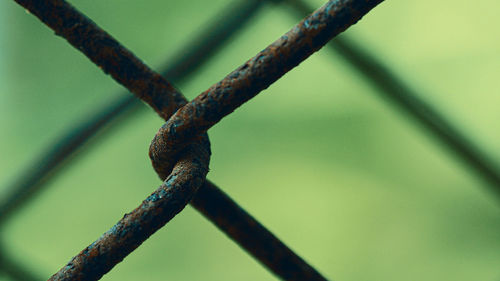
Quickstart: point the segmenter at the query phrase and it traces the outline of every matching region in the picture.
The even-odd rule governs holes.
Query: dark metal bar
[[[175,156],[185,145],[215,124],[225,116],[269,86],[278,79],[313,53],[318,50],[331,39],[355,23],[373,8],[383,1],[381,0],[346,0],[344,1],[330,1],[301,22],[280,38],[258,54],[176,112],[160,129],[153,140],[150,149],[150,157],[157,172],[164,170],[168,171],[175,160]]]
[[[226,195],[211,183],[206,182],[191,203],[200,211],[206,215],[220,229],[244,248],[276,274],[285,280],[302,280],[306,277],[310,280],[326,280],[313,268],[302,260],[270,232],[241,208]],[[59,167],[63,160],[68,166],[68,162],[75,160],[76,149],[104,126],[119,115],[123,115],[119,123],[114,123],[113,128],[122,123],[131,116],[131,111],[139,108],[140,102],[132,96],[127,95],[118,99],[109,106],[104,107],[96,116],[73,129],[58,141],[58,145],[52,148],[42,157],[43,161],[34,161],[35,165],[39,170],[32,173],[21,173],[23,178],[27,175],[33,175],[28,182],[24,184],[25,188],[18,188],[14,186],[13,190],[21,190],[20,195],[25,190],[34,186],[40,188],[58,172],[54,168]],[[162,73],[173,81],[179,81],[192,72],[208,59],[222,44],[254,15],[262,5],[263,1],[254,1],[242,0],[216,18],[222,19],[212,24],[191,43],[184,48],[186,54],[173,56],[177,59]],[[10,205],[1,209],[8,209],[15,211],[17,207],[26,203],[26,198],[32,196],[35,192],[30,192],[25,195],[24,200],[19,196],[9,198]],[[230,221],[238,217],[242,221],[231,226]],[[7,213],[1,212],[0,223],[5,220]],[[211,204],[210,198],[219,198]],[[45,162],[45,158],[55,160]],[[292,274],[299,279],[291,279]],[[129,111],[128,115],[122,114]],[[72,154],[72,158],[67,157]],[[216,210],[226,210],[222,212]],[[60,152],[65,151],[69,153]]]
[[[220,226],[225,224],[222,222],[217,222],[217,224]],[[223,195],[223,193],[219,193],[215,192],[215,195]],[[231,224],[227,225],[226,226],[225,230],[230,229],[227,226],[230,226]],[[201,189],[200,189],[199,193],[202,193],[202,190],[207,189],[205,188]],[[226,217],[222,217],[218,219],[229,219]],[[220,215],[220,212],[214,211],[216,214]],[[192,202],[194,202],[196,201],[194,198]],[[296,279],[299,280],[304,280],[306,279]],[[206,211],[204,213],[206,216]],[[218,207],[216,206],[211,206],[214,207]],[[210,217],[208,214],[207,217]],[[308,279],[306,280],[311,280],[312,279]],[[208,196],[210,195],[206,195],[204,196]],[[205,183],[204,187],[206,185]],[[200,202],[203,203],[203,201]],[[223,201],[225,200],[220,200]],[[210,207],[209,205],[208,207]],[[214,219],[216,219],[215,217]],[[263,263],[265,263],[264,261]],[[206,201],[205,202],[206,204]],[[234,240],[234,237],[233,238]]]
[[[76,256],[58,272],[52,276],[49,280],[98,280],[151,235],[164,225],[186,206],[203,182],[208,171],[208,165],[210,158],[210,145],[206,133],[197,141],[189,145],[178,158],[170,171],[162,171],[161,178],[165,180],[164,184],[149,197],[136,209],[123,218],[110,230]],[[164,78],[149,68],[117,41],[69,4],[62,0],[15,0],[21,5],[27,9],[83,53],[105,72],[111,75],[114,79],[151,106],[162,118],[168,119],[174,111],[187,102],[184,96]]]
[[[155,231],[163,225],[185,206],[185,202],[190,199],[202,181],[206,172],[209,155],[207,148],[209,139],[203,138],[204,145],[200,145],[200,141],[184,150],[180,160],[174,168],[174,172],[166,179],[165,183],[138,208],[124,218],[108,232],[78,255],[65,267],[50,279],[54,280],[94,280],[99,278],[130,252],[137,247]],[[67,4],[55,3],[52,0],[51,5],[56,8],[62,8],[61,12],[56,10],[63,18],[69,14],[69,21],[76,13],[82,26],[77,26],[85,31],[83,35],[93,30],[105,37],[105,33],[90,22]],[[140,82],[127,80],[120,77],[123,73],[113,72],[113,68],[108,70],[119,81],[126,85],[129,83],[133,86],[139,84],[136,95],[141,96]],[[169,113],[170,107],[177,107],[160,102],[163,107],[157,105],[157,112],[166,117]],[[118,59],[120,63],[134,56],[130,53],[126,53],[119,48]],[[97,55],[94,60],[101,64],[100,59],[104,59],[104,63],[113,62],[116,56],[104,57]],[[183,97],[171,87],[164,87],[174,96],[173,102],[181,104],[175,97]],[[41,17],[53,15],[42,10],[34,13]],[[137,68],[137,60],[133,60],[132,69],[141,71],[140,67],[146,67],[140,64]],[[151,73],[145,75],[146,80],[151,78]],[[91,50],[95,47],[95,42],[89,45]],[[60,21],[56,21],[55,27],[59,28]],[[96,55],[87,50],[88,56]],[[206,157],[196,158],[196,155],[205,155]],[[157,77],[153,74],[153,79],[156,83]],[[47,20],[49,24],[53,24],[53,20]],[[69,33],[75,28],[72,24]],[[112,46],[116,47],[118,43],[114,42]],[[70,8],[70,12],[63,10]],[[35,9],[40,7],[35,5]],[[150,94],[146,90],[146,95]],[[126,62],[125,66],[129,66]]]
[[[421,126],[430,131],[435,138],[439,141],[456,157],[471,168],[476,175],[487,183],[495,195],[500,196],[500,171],[484,153],[476,146],[436,109],[428,103],[414,90],[395,74],[381,61],[372,54],[350,40],[346,37],[337,37],[328,44],[329,49],[335,51],[341,55],[345,60],[349,64],[372,84],[383,97],[397,105],[403,112],[407,113],[417,121]],[[296,13],[297,17],[301,18],[313,11],[313,7],[303,0],[287,0],[282,3],[290,5]]]
[[[185,207],[204,180],[207,172],[210,155],[205,148],[208,144],[199,144],[188,147],[177,163],[169,177],[167,177],[162,185],[146,199],[133,211],[127,214],[114,226],[76,256],[58,272],[48,280],[68,280],[77,281],[98,280],[131,252],[143,243],[147,238],[164,225]],[[204,141],[209,141],[205,137]]]
[[[75,125],[58,137],[55,143],[35,160],[31,161],[32,165],[23,170],[12,184],[5,189],[11,191],[0,204],[0,226],[6,223],[13,213],[23,206],[63,169],[67,167],[75,158],[79,152],[78,148],[86,144],[89,139],[99,132],[108,124],[120,117],[120,122],[113,123],[113,128],[132,118],[134,112],[144,107],[142,101],[124,91],[113,101],[108,105],[103,106],[96,113],[88,114],[89,118],[80,123]],[[180,52],[173,56],[173,61],[167,64],[161,74],[172,81],[178,83],[183,81],[188,76],[193,74],[215,55],[230,38],[252,18],[263,4],[262,0],[241,0],[228,7],[196,37],[182,48]]]
[[[256,220],[243,209],[234,202],[222,191],[209,181],[205,181],[192,200],[190,204],[194,207],[213,223],[230,238],[283,280],[290,280],[299,281],[303,280],[316,281],[326,281],[327,279],[291,250]]]
[[[45,0],[41,1],[31,0],[14,0],[28,10],[53,30],[58,35],[64,38],[74,47],[84,54],[101,69],[139,98],[148,104],[162,117],[166,119],[180,106],[187,102],[180,92],[164,78],[146,65],[131,52],[93,22],[67,2],[63,0]]]

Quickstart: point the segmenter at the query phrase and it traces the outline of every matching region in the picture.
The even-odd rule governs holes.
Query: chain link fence
[[[164,183],[134,210],[124,216],[118,223],[78,254],[49,280],[98,280],[138,247],[156,231],[167,223],[189,203],[269,270],[283,280],[328,280],[289,248],[213,183],[205,179],[210,158],[210,145],[206,131],[227,115],[269,86],[367,13],[382,1],[330,1],[303,20],[286,34],[190,102],[172,85],[186,78],[209,59],[265,5],[284,5],[300,18],[312,12],[312,7],[300,0],[267,1],[245,0],[237,2],[221,14],[220,18],[194,38],[159,75],[91,20],[64,1],[51,0],[43,1],[15,0],[51,28],[114,79],[135,95],[124,95],[63,135],[57,143],[43,154],[7,189],[9,193],[0,206],[0,224],[5,225],[14,213],[30,202],[65,165],[83,151],[78,149],[105,127],[122,124],[142,107],[141,99],[166,121],[152,141],[149,154],[156,172]],[[493,194],[500,194],[500,175],[493,162],[448,120],[405,83],[377,58],[347,38],[343,37],[334,40],[326,47],[339,54],[383,95],[427,129],[484,182]],[[37,280],[24,265],[13,260],[1,251],[1,270],[15,280]]]

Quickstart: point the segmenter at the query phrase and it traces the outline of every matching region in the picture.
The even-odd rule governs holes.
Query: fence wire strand
[[[268,260],[279,253],[288,253],[290,257],[288,261],[283,258],[273,258],[282,262],[271,270],[283,278],[284,271],[289,271],[301,276],[295,268],[301,268],[307,276],[319,275],[313,268],[309,266],[277,239],[266,229],[251,217],[228,197],[221,193],[217,195],[217,188],[210,183],[211,188],[209,194],[213,197],[221,198],[218,204],[227,204],[228,206],[221,205],[216,207],[228,210],[235,209],[234,213],[241,217],[242,222],[248,222],[243,229],[235,228],[225,224],[215,223],[219,228],[244,247],[252,243],[257,246],[253,249],[255,255],[259,253],[263,258],[256,257],[264,264],[272,268],[272,263]],[[249,20],[252,15],[256,13],[264,1],[250,1],[244,0],[230,8],[220,16],[224,20],[211,25],[211,27],[184,49],[185,55],[176,55],[177,61],[169,65],[168,70],[164,72],[164,76],[169,77],[175,80],[181,79],[187,74],[192,73],[194,69],[200,65],[241,26]],[[119,98],[115,103],[100,112],[97,117],[84,123],[77,128],[71,131],[59,142],[57,146],[48,151],[48,155],[40,159],[58,159],[53,162],[51,161],[46,165],[39,165],[35,161],[35,167],[57,167],[75,149],[117,115],[121,114],[131,108],[139,108],[135,98]],[[209,215],[211,210],[216,209],[200,200],[194,200],[198,203],[196,208]],[[25,204],[28,200],[15,200],[11,197],[7,201],[14,207]],[[49,177],[56,174],[48,169],[42,168],[36,175],[40,174]],[[257,247],[259,239],[271,239],[264,241],[269,244],[264,248]],[[35,185],[41,186],[47,182],[40,180],[44,177],[34,177]],[[218,214],[214,217],[220,222],[228,221],[223,214]],[[0,213],[3,217],[5,222],[6,213]],[[132,109],[129,112],[125,117],[130,117]],[[26,192],[26,188],[21,188],[21,192]],[[313,280],[325,280],[318,277]],[[13,190],[20,190],[15,185]],[[29,197],[33,192],[24,195]],[[24,185],[29,188],[33,186],[29,185]]]
[[[372,0],[374,1],[330,1],[305,19],[262,51],[195,98],[177,111],[160,129],[153,140],[150,149],[150,155],[154,167],[158,174],[168,172],[175,160],[176,155],[190,143],[230,113],[268,87],[319,49],[331,39],[358,21],[369,11],[382,1]]]
[[[299,280],[326,281],[327,279],[284,244],[275,236],[243,209],[234,202],[223,192],[219,191],[216,185],[207,180],[201,188],[200,188],[191,202],[191,205],[211,221],[230,238],[254,257],[262,264],[268,268],[283,280]]]
[[[197,131],[191,140],[195,143],[186,146],[173,158],[153,159],[153,166],[161,178],[165,180],[164,184],[131,213],[127,215],[110,230],[75,257],[49,280],[96,280],[107,272],[159,228],[169,221],[177,213],[181,211],[187,202],[195,193],[208,168],[209,150],[205,149],[208,145],[207,135]],[[330,1],[240,68],[216,85],[224,85],[218,90],[210,90],[204,93],[211,93],[203,107],[212,110],[217,107],[211,100],[219,103],[223,113],[228,104],[218,97],[228,97],[226,90],[234,88],[243,92],[242,98],[229,98],[230,107],[238,106],[265,88],[322,46],[330,39],[356,22],[365,14],[382,1],[348,1],[342,2]],[[139,97],[147,96],[144,100],[166,119],[175,108],[183,104],[182,94],[167,84],[165,93],[171,94],[174,105],[155,99],[157,93],[147,86],[145,94],[134,88],[136,81],[125,79],[111,69],[106,70],[118,81],[138,92]],[[99,65],[102,57],[98,55],[92,58],[95,41],[81,49]],[[54,15],[44,13],[30,2],[26,7],[43,20],[45,16]],[[57,14],[62,17],[56,23],[64,22],[65,18],[71,19],[76,11],[68,10]],[[83,26],[83,34],[91,33],[87,29],[97,29],[96,26],[87,26],[82,16],[77,19]],[[119,54],[120,65],[131,66],[121,61],[124,52],[120,50]],[[60,26],[56,24],[50,25],[51,21],[47,19],[46,23],[57,31]],[[63,33],[74,37],[73,30],[66,31],[63,24]],[[197,119],[202,123],[206,121],[209,115],[201,115],[202,119]],[[137,67],[131,64],[133,71],[141,71],[143,66]],[[145,79],[156,82],[146,71]],[[164,144],[156,143],[151,146],[160,149]],[[104,57],[103,69],[108,66],[106,60],[110,57]],[[190,103],[182,109],[191,110],[189,106],[197,103]],[[229,94],[242,94],[237,92],[229,91]],[[187,110],[181,110],[185,116]],[[68,4],[64,9],[71,9]],[[241,80],[236,78],[241,74]],[[112,42],[113,47],[118,43]],[[72,37],[69,42],[73,44]],[[191,121],[192,126],[197,125]]]
[[[207,173],[210,154],[208,139],[205,134],[183,149],[174,161],[158,168],[158,162],[152,161],[161,178],[165,180],[164,184],[131,213],[127,214],[122,220],[100,238],[72,259],[70,263],[53,276],[50,280],[97,280],[138,246],[153,233],[181,211],[197,190]],[[181,93],[168,82],[145,65],[131,53],[105,32],[67,3],[63,1],[50,1],[40,2],[15,0],[38,17],[58,34],[64,37],[113,78],[151,106],[163,119],[168,119],[172,113],[186,102]],[[363,15],[381,1],[365,3],[355,1],[343,3],[331,1],[309,19],[298,25],[297,42],[301,39],[315,39],[319,42],[309,42],[298,44],[306,54],[298,57],[303,60],[311,53],[315,51],[329,39],[357,21]],[[308,31],[312,34],[311,38],[300,33]],[[288,69],[298,64],[297,60]],[[332,32],[326,27],[332,27]],[[311,29],[309,23],[314,25]],[[273,79],[278,79],[282,74]],[[288,35],[294,35],[293,31]],[[315,29],[319,26],[319,31]]]
[[[337,37],[327,45],[329,49],[341,55],[349,65],[377,89],[378,93],[413,118],[421,126],[426,129],[456,157],[471,169],[470,171],[485,182],[487,187],[491,193],[500,198],[500,171],[487,156],[474,143],[443,115],[426,101],[413,89],[394,73],[381,61],[347,37]],[[283,3],[289,4],[299,19],[315,9],[303,0],[288,0]]]
[[[66,132],[56,139],[55,144],[50,147],[35,160],[31,161],[31,165],[23,170],[12,184],[5,189],[10,192],[0,204],[0,226],[6,223],[12,214],[27,204],[32,197],[55,176],[58,174],[59,169],[66,167],[79,151],[77,150],[99,132],[103,130],[105,126],[120,117],[120,122],[113,122],[112,127],[122,124],[133,116],[135,112],[145,107],[140,100],[126,92],[118,93],[116,99],[108,105],[103,105],[100,110],[88,114],[89,118],[73,126]],[[223,11],[216,17],[221,19],[211,23],[191,41],[181,48],[179,52],[172,56],[172,62],[168,62],[161,72],[162,76],[176,83],[181,83],[188,77],[192,75],[214,56],[235,33],[239,30],[257,13],[264,2],[260,0],[240,0]]]
[[[323,18],[312,18],[301,23],[293,49],[282,49],[287,43],[293,42],[293,30],[220,82],[189,103],[171,117],[175,111],[186,103],[181,93],[162,77],[152,71],[102,30],[93,28],[93,23],[63,1],[51,0],[41,4],[34,1],[14,0],[24,6],[38,7],[38,11],[29,9],[51,28],[60,23],[55,15],[66,19],[56,32],[64,37],[116,80],[149,104],[167,122],[152,141],[151,154],[155,169],[162,179],[167,178],[163,185],[137,208],[97,241],[110,240],[104,243],[96,241],[79,254],[80,260],[75,260],[62,269],[59,276],[55,275],[52,280],[97,280],[184,207],[192,199],[191,204],[231,238],[276,274],[286,280],[327,280],[317,272],[209,181],[203,181],[208,168],[209,146],[206,136],[199,136],[233,110],[268,86],[328,41],[332,37],[352,23],[353,18],[359,17],[382,1],[343,1],[349,8],[336,14],[337,18],[325,18],[333,21],[333,32],[320,31]],[[494,192],[500,195],[500,176],[495,166],[451,124],[435,110],[423,101],[385,66],[373,56],[345,38],[339,38],[328,45],[339,53],[384,94],[421,123],[493,187]],[[105,125],[129,109],[139,108],[136,98],[129,96],[119,99],[80,127],[75,135],[70,134],[45,155],[51,156],[45,167],[31,169],[32,176],[29,180],[19,181],[9,190],[13,190],[10,200],[0,206],[0,225],[47,181],[49,172],[53,171],[81,145]],[[201,38],[197,38],[190,46],[194,46],[172,65],[164,76],[175,81],[184,77],[202,64],[223,42],[255,13],[264,1],[244,1],[248,5],[236,11],[242,12],[233,18],[228,14],[228,21],[234,21],[234,27],[218,26]],[[33,280],[28,272],[0,253],[0,266],[5,273],[18,280]],[[286,0],[301,17],[313,10],[301,0]],[[326,6],[327,13],[340,7],[336,1],[329,1]],[[141,232],[137,226],[148,228],[147,233]],[[15,270],[6,270],[9,263]],[[303,42],[303,49],[295,48]],[[163,200],[167,197],[178,201]],[[175,165],[174,174],[169,174]],[[227,216],[228,211],[235,216]],[[277,57],[283,60],[276,62]]]

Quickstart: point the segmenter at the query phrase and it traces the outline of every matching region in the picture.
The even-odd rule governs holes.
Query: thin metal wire
[[[402,110],[408,113],[425,128],[429,129],[447,148],[475,171],[477,175],[490,184],[493,191],[498,194],[500,183],[500,173],[498,169],[479,148],[475,147],[473,143],[441,115],[437,110],[421,99],[419,95],[394,74],[377,58],[344,36],[335,39],[328,45],[330,49],[340,53],[353,68],[366,78],[377,88],[382,95],[400,106]],[[0,226],[12,209],[23,201],[28,202],[30,192],[34,192],[55,174],[54,170],[70,154],[105,124],[130,108],[136,108],[141,103],[129,95],[126,95],[96,114],[88,114],[94,119],[86,121],[60,138],[58,142],[46,153],[36,161],[32,161],[34,165],[26,169],[7,190],[12,190],[12,194],[5,199],[0,206]],[[176,76],[183,76],[182,71],[190,70],[190,65],[202,61],[211,56],[203,55],[206,50],[208,54],[211,48],[206,48],[218,43],[225,36],[224,32],[234,32],[231,23],[246,19],[245,14],[251,15],[253,10],[257,10],[263,1],[244,1],[249,5],[230,10],[234,13],[226,13],[221,18],[228,18],[228,24],[223,25],[217,24],[213,27],[214,33],[203,33],[205,38],[194,41],[190,46],[196,46],[188,51],[170,68],[177,71],[165,71],[164,76],[176,81]],[[302,0],[289,0],[282,2],[291,6],[299,17],[312,11],[312,7]],[[131,112],[122,119],[132,116]]]
[[[281,277],[287,272],[294,272],[299,276],[321,276],[316,271],[296,255],[285,245],[243,210],[227,196],[210,183],[206,183],[210,188],[209,194],[225,200],[219,200],[217,208],[223,208],[230,211],[224,214],[214,217],[216,226],[228,234],[231,238],[244,247],[253,243],[257,247],[249,251],[264,264],[268,265],[274,273]],[[173,56],[181,58],[166,71],[165,76],[173,78],[181,77],[189,72],[188,66],[193,68],[199,65],[220,45],[240,26],[247,22],[252,15],[260,8],[263,1],[249,1],[245,0],[227,10],[220,18],[224,20],[213,25],[204,36],[200,36],[189,47],[183,48],[188,50],[184,56]],[[75,149],[99,129],[116,114],[121,114],[127,107],[137,108],[135,99],[126,97],[106,108],[98,117],[86,122],[79,128],[70,132],[60,143],[64,150],[70,152]],[[230,213],[238,214],[242,218],[241,229],[230,226],[224,223]],[[67,158],[69,154],[59,153],[62,148],[56,147],[50,151],[48,156],[42,158],[49,159],[56,158],[55,164]],[[206,214],[215,208],[199,199],[196,208]],[[266,239],[264,247],[258,247],[260,238]],[[45,177],[49,177],[55,174],[45,170]],[[273,266],[269,259],[279,262],[279,266]],[[15,206],[27,202],[24,200],[12,205]],[[41,186],[47,181],[35,182]],[[124,117],[129,117],[132,110],[128,110],[130,113]],[[17,202],[11,198],[8,202]],[[319,277],[314,280],[325,280]],[[42,169],[39,174],[44,174]],[[200,194],[207,194],[205,191]],[[113,124],[121,124],[116,122]],[[296,273],[302,271],[303,273]]]
[[[486,187],[500,199],[500,171],[486,155],[474,143],[443,115],[426,101],[413,89],[408,85],[375,56],[345,36],[341,36],[334,39],[327,45],[329,49],[341,55],[347,63],[377,89],[379,94],[397,106],[403,112],[411,116],[417,123],[426,129],[456,157],[470,168],[472,172],[486,183]],[[297,18],[301,18],[315,9],[303,0],[287,0],[282,3],[293,8]]]
[[[185,150],[162,185],[147,198],[135,209],[126,215],[117,223],[94,242],[79,253],[48,280],[88,281],[99,279],[138,247],[154,233],[168,222],[176,215],[181,212],[202,184],[208,171],[208,165],[210,154],[206,149],[208,145],[208,139],[203,137],[203,140],[195,142]]]
[[[392,97],[401,107],[410,112],[421,122],[437,135],[444,142],[450,144],[452,149],[457,150],[459,154],[465,161],[480,172],[492,184],[499,186],[500,178],[494,169],[488,169],[492,167],[481,154],[479,150],[475,149],[463,136],[457,133],[458,131],[453,129],[444,119],[431,110],[429,115],[429,108],[427,104],[423,103],[419,100],[414,101],[411,95],[407,95],[402,97]],[[369,56],[365,57],[357,55],[365,55],[361,49],[356,50],[355,46],[346,41],[340,44],[337,48],[344,56],[351,59],[351,63],[360,69],[366,75],[372,78],[372,82],[384,92],[395,93],[401,91],[412,94],[413,93],[382,65],[373,58]],[[374,75],[373,71],[378,71],[383,70],[381,76]],[[427,116],[422,117],[421,114],[427,113]],[[458,144],[452,142],[458,140]],[[389,86],[383,85],[388,82]],[[222,193],[215,193],[218,195],[224,194]],[[197,133],[204,130],[200,130],[195,132]],[[224,220],[228,217],[222,217]],[[429,120],[433,121],[428,124]],[[112,116],[117,113],[113,113]]]
[[[176,112],[159,130],[152,142],[149,152],[154,167],[158,174],[166,173],[170,170],[178,153],[192,141],[196,139],[224,117],[268,87],[300,63],[322,47],[331,39],[357,22],[367,13],[381,2],[381,0],[359,1],[330,1],[322,7],[303,20],[280,38],[242,65],[188,103]]]
[[[138,208],[128,215],[97,241],[83,251],[58,273],[51,278],[55,280],[79,280],[98,279],[118,262],[182,209],[197,188],[197,184],[206,173],[209,154],[207,137],[185,149],[171,174],[169,170],[161,170],[159,174],[163,178],[170,174],[163,185]],[[70,43],[81,50],[115,79],[147,102],[165,119],[178,107],[184,103],[182,95],[166,81],[150,70],[112,38],[63,1],[48,1],[44,3],[16,0],[60,34],[64,35]],[[301,26],[306,31],[314,20],[325,20],[326,24],[340,25],[335,31],[342,30],[346,27],[359,19],[361,14],[365,13],[370,9],[363,9],[362,3],[354,2],[347,2],[348,9],[332,10],[332,14],[341,15],[333,22],[328,22],[330,7],[343,8],[335,2],[330,2],[323,10]],[[323,29],[323,33],[312,30],[315,38],[325,41],[335,34]],[[168,94],[165,100],[160,100],[161,95],[157,92]],[[87,41],[79,38],[88,36]],[[307,55],[298,58],[306,59]],[[378,2],[373,2],[373,7]]]
[[[222,231],[230,238],[259,261],[263,265],[270,269],[272,273],[284,280],[296,280],[325,281],[326,279],[316,270],[308,265],[309,264],[296,254],[242,208],[232,201],[231,198],[217,188],[214,184],[209,181],[205,181],[204,185],[200,188],[193,199],[190,204],[216,225]]]
[[[181,211],[187,201],[197,190],[196,183],[206,172],[209,155],[203,152],[204,145],[199,145],[208,142],[204,134],[191,145],[185,146],[172,170],[173,162],[167,163],[153,161],[154,168],[161,178],[165,178],[164,184],[131,213],[127,215],[110,230],[76,256],[56,274],[49,280],[96,280],[107,272],[159,228],[169,221],[176,213]],[[229,98],[230,102],[235,101],[234,105],[238,106],[272,83],[323,45],[330,39],[357,21],[382,1],[380,0],[366,1],[356,0],[340,2],[332,0],[319,9],[266,49],[216,85],[223,85],[217,93],[217,86],[205,93],[212,93],[213,102],[224,102],[218,97],[227,97],[226,90],[233,88],[247,91],[243,98]],[[44,19],[53,15],[41,11],[35,2],[21,1],[27,8],[57,31],[62,20],[75,18],[75,10],[63,11],[57,14],[61,19]],[[158,107],[157,112],[163,116],[169,114],[172,107],[167,103],[148,98],[147,103]],[[123,78],[111,68],[107,69],[115,79],[126,85],[130,82]],[[82,48],[85,54],[92,56],[95,42],[90,43]],[[208,103],[204,106],[210,111],[217,107],[212,103]],[[176,96],[182,97],[181,93],[169,89],[175,100]],[[229,104],[219,103],[223,113],[228,114],[225,110]],[[86,25],[83,16],[76,18],[82,25]],[[101,56],[97,55],[93,61],[99,64]],[[183,107],[182,114],[188,116],[185,111],[193,107]],[[83,36],[90,27],[82,26]],[[184,121],[197,121],[192,116]],[[66,3],[63,9],[72,9]],[[160,143],[152,147],[161,148],[162,144]],[[203,123],[208,119],[197,119]],[[132,67],[136,71],[141,71],[136,67]],[[71,37],[69,42],[75,44]],[[147,95],[155,95],[148,91]],[[229,91],[229,95],[237,93]],[[62,34],[70,33],[63,30]],[[240,73],[242,79],[237,79]],[[246,82],[256,82],[250,85]],[[197,127],[196,123],[190,123]],[[104,67],[108,66],[105,61]]]
[[[32,197],[57,175],[60,169],[67,167],[79,151],[78,149],[99,132],[103,130],[105,126],[120,117],[120,122],[114,122],[111,127],[116,127],[132,117],[134,113],[142,108],[146,108],[140,100],[126,92],[121,92],[118,97],[108,105],[104,105],[97,112],[87,114],[88,118],[79,123],[74,125],[57,138],[56,142],[44,152],[35,160],[31,161],[31,165],[23,170],[12,184],[4,189],[10,192],[0,204],[0,226],[6,223],[14,212],[26,205]],[[167,64],[161,74],[175,83],[182,83],[188,76],[192,75],[220,50],[228,40],[256,14],[264,2],[260,0],[241,0],[230,6],[217,16],[218,20],[211,23],[191,41],[181,48],[179,52],[173,56],[173,61]]]

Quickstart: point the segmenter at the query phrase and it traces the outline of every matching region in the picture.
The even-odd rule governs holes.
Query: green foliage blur
[[[373,89],[341,57],[323,49],[210,130],[213,153],[209,177],[300,255],[330,279],[341,281],[384,280],[500,280],[500,201],[472,171],[416,122]],[[495,0],[471,1],[393,1],[384,2],[345,34],[374,53],[461,129],[498,164],[500,155],[500,40],[498,34],[500,2]],[[47,278],[134,208],[161,183],[150,166],[147,154],[149,143],[162,122],[151,110],[145,110],[105,137],[96,140],[87,152],[53,181],[47,189],[0,231],[8,252],[40,276]],[[0,9],[0,197],[6,193],[4,187],[63,131],[77,121],[83,120],[119,93],[122,88],[66,42],[12,1],[1,1]],[[107,275],[102,280],[277,280],[273,276],[194,210],[188,207]],[[73,4],[155,69],[161,67],[232,0],[153,1],[109,0],[105,1],[73,0]],[[285,5],[267,7],[208,64],[185,83],[177,85],[189,98],[193,98],[288,30],[298,20]]]

